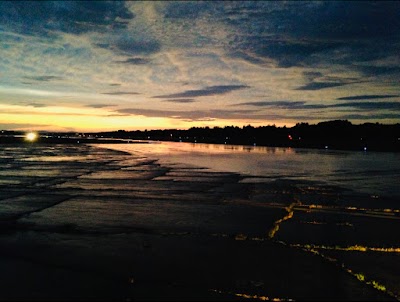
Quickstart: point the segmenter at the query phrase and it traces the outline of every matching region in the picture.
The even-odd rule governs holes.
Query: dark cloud
[[[400,102],[353,102],[351,103],[342,103],[326,106],[327,108],[344,107],[349,107],[357,109],[368,110],[380,110],[387,109],[396,111],[400,111]]]
[[[37,108],[41,108],[49,106],[41,103],[29,103],[25,105],[27,106],[31,106]]]
[[[400,67],[398,66],[385,66],[365,65],[353,65],[352,68],[358,71],[367,76],[372,76],[391,75],[395,75],[399,76],[400,74]],[[397,49],[399,48],[394,48]]]
[[[229,53],[229,56],[233,58],[239,58],[244,60],[250,63],[258,66],[261,65],[266,65],[270,62],[265,62],[265,60],[253,55],[253,56],[243,51],[233,51]]]
[[[255,26],[241,29],[250,33],[253,32],[257,34],[265,32],[272,32],[285,35],[289,34],[293,37],[302,38],[308,37],[316,39],[331,40],[347,39],[351,41],[357,39],[368,39],[372,37],[392,36],[397,33],[400,27],[400,5],[394,1],[369,1],[365,2],[353,1],[290,1],[286,2],[276,1],[234,1],[225,7],[227,21],[232,20],[232,16],[240,17],[241,23],[245,22],[254,24]]]
[[[95,45],[101,48],[108,49],[113,51],[119,54],[130,56],[131,55],[135,56],[140,55],[150,55],[159,52],[161,49],[161,43],[158,41],[150,37],[146,37],[146,39],[141,39],[137,37],[124,36],[116,39],[115,41],[111,41],[107,43],[96,43]],[[134,59],[130,62],[124,62],[127,63],[131,63],[135,62],[136,58],[132,58]],[[126,60],[129,61],[129,59]]]
[[[303,101],[261,101],[257,102],[251,102],[239,103],[232,106],[245,106],[264,107],[280,109],[304,110],[317,109],[342,108],[352,108],[358,110],[382,110],[386,109],[389,110],[400,111],[400,102],[352,102],[333,104],[307,104]]]
[[[217,86],[210,86],[203,89],[195,90],[188,90],[181,93],[180,93],[165,95],[154,96],[153,98],[186,98],[217,95],[225,94],[235,90],[250,88],[250,86],[244,85],[219,85]]]
[[[131,37],[124,37],[112,42],[106,43],[98,43],[96,44],[98,47],[108,49],[123,55],[148,55],[159,52],[161,49],[161,44],[157,41],[150,38],[146,40],[139,39]],[[130,63],[137,64],[138,62],[142,63],[148,59],[139,60],[136,58],[131,58],[133,59],[128,59],[124,61],[120,61],[117,63]]]
[[[328,88],[330,88],[342,86],[355,83],[360,83],[359,81],[357,82],[312,82],[300,87],[296,88],[296,90],[318,90]]]
[[[259,57],[273,59],[279,67],[306,66],[314,66],[326,63],[328,59],[333,64],[349,64],[355,61],[362,62],[385,58],[389,53],[395,56],[398,52],[398,37],[400,30],[400,3],[395,1],[369,1],[365,2],[353,1],[234,1],[226,5],[223,21],[237,29],[238,34],[234,37],[232,45],[235,50],[253,54]],[[219,9],[214,11],[219,13]]]
[[[165,102],[180,103],[190,103],[195,102],[195,100],[191,98],[182,98],[180,99],[168,99],[163,101]]]
[[[134,58],[129,58],[125,60],[121,61],[114,61],[117,63],[126,63],[134,65],[143,65],[147,64],[151,62],[152,61],[146,58],[136,57]]]
[[[87,107],[99,109],[97,108],[104,108],[113,106],[115,105],[100,104],[89,104],[85,106]]]
[[[315,1],[234,1],[226,3],[208,1],[202,2],[190,1],[184,2],[178,1],[168,3],[163,9],[164,17],[171,19],[178,19],[184,22],[202,17],[224,23],[235,30],[225,45],[225,49],[234,57],[239,57],[253,64],[266,64],[270,58],[280,67],[305,66],[313,66],[325,63],[327,58],[334,64],[348,64],[355,60],[361,62],[385,57],[390,52],[396,55],[398,47],[398,37],[400,26],[400,3],[382,1],[378,2],[330,1],[323,2]],[[202,35],[203,41],[207,38]],[[380,47],[385,44],[389,47]]]
[[[303,75],[308,81],[312,82],[314,79],[318,78],[323,77],[323,74],[321,72],[311,71],[305,71],[304,73],[303,71]]]
[[[126,39],[122,39],[115,44],[115,47],[120,50],[126,53],[135,55],[136,54],[150,54],[158,52],[161,48],[161,44],[158,42],[154,40],[139,40],[132,38],[124,38]]]
[[[22,33],[50,35],[54,32],[59,31],[78,34],[90,31],[101,31],[108,27],[115,27],[117,28],[126,27],[126,22],[134,17],[132,13],[126,8],[124,2],[116,1],[17,1],[3,2],[0,2],[0,24],[4,26],[10,26],[14,29]]]
[[[217,13],[221,12],[220,8],[222,8],[222,3],[215,2],[209,1],[169,1],[167,5],[162,8],[162,12],[165,18],[172,19],[186,19],[191,20],[196,19],[203,15],[206,15],[212,13]]]
[[[389,98],[400,97],[400,95],[356,95],[358,96],[341,97],[336,99],[339,100],[363,100],[372,99]]]
[[[337,47],[342,43],[325,41],[301,41],[294,39],[264,39],[255,36],[249,41],[250,43],[246,47],[253,50],[256,55],[270,58],[277,62],[278,66],[281,67],[286,68],[295,66],[312,65],[310,61],[310,56],[316,53],[323,52]]]
[[[260,101],[258,102],[246,102],[233,105],[236,106],[247,106],[266,107],[285,108],[294,108],[303,106],[306,103],[303,101]]]
[[[25,79],[39,81],[43,81],[45,82],[55,80],[60,80],[64,78],[57,76],[24,76],[26,77],[22,77]]]
[[[109,86],[121,86],[121,84],[117,83],[113,83],[109,84]]]
[[[133,92],[106,92],[101,94],[110,95],[138,95],[141,93]]]
[[[379,114],[374,113],[372,114],[365,115],[359,114],[352,114],[344,115],[340,118],[349,120],[351,119],[370,120],[374,120],[378,121],[384,119],[398,119],[399,117],[399,115],[398,114],[388,113],[377,113]]]

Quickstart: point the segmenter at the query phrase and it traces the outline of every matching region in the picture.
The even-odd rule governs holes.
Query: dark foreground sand
[[[230,173],[215,173],[202,169],[182,165],[160,166],[155,160],[92,146],[54,145],[9,145],[0,149],[0,300],[242,300],[246,299],[263,300],[396,300],[400,295],[400,221],[395,200],[366,196],[319,184],[292,182],[282,179],[254,180]]]

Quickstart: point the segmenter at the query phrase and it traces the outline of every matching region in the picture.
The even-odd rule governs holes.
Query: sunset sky
[[[211,1],[203,2],[169,1],[152,2],[83,1],[16,2],[0,2],[0,129],[13,130],[85,131],[162,129],[169,128],[186,129],[194,126],[263,125],[292,126],[299,121],[313,123],[336,119],[347,119],[353,123],[378,122],[387,124],[400,122],[400,2],[280,1]]]

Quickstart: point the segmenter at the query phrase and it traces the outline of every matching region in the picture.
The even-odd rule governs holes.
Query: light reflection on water
[[[204,167],[214,171],[234,172],[250,176],[293,179],[298,180],[318,181],[333,185],[337,185],[370,194],[400,196],[398,181],[400,177],[400,154],[387,152],[340,151],[330,150],[302,149],[272,147],[186,143],[164,142],[152,142],[148,144],[129,144],[97,145],[101,147],[105,147],[128,152],[137,155],[142,155],[154,159],[158,159],[160,164],[183,164],[198,167]]]

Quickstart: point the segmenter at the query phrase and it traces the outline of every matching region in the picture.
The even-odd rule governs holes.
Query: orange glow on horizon
[[[191,121],[169,117],[151,117],[140,115],[119,115],[114,112],[104,108],[97,109],[82,107],[72,107],[52,106],[41,108],[30,108],[28,111],[25,106],[11,105],[0,105],[0,120],[1,124],[22,125],[18,127],[14,126],[12,130],[18,130],[27,131],[34,129],[37,131],[43,130],[50,131],[68,131],[91,132],[125,130],[129,131],[134,130],[183,129],[188,129],[192,127],[218,127],[233,126],[242,127],[248,125],[255,127],[274,124],[279,127],[286,126],[290,127],[295,123],[284,121],[278,123],[258,120],[228,119],[222,119],[206,121]]]

